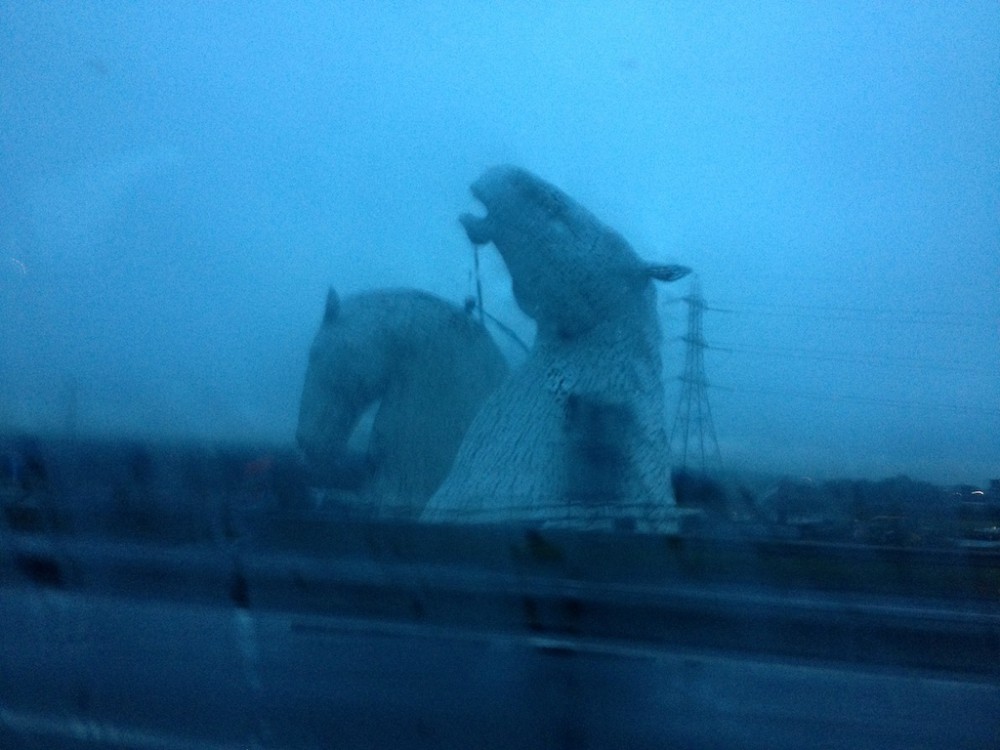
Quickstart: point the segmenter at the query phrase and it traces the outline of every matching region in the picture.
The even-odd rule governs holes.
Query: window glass
[[[996,3],[888,4],[517,3],[0,4],[0,747],[648,746],[989,746],[1000,715],[1000,301],[1000,62]]]

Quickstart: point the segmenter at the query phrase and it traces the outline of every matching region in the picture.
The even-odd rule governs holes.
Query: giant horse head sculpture
[[[635,525],[661,529],[673,518],[660,356],[661,337],[652,281],[675,281],[690,272],[686,267],[643,262],[624,238],[556,187],[518,167],[503,166],[489,170],[470,187],[487,211],[485,216],[464,215],[459,218],[473,244],[493,243],[511,273],[514,295],[521,309],[537,322],[537,338],[525,364],[489,397],[468,431],[450,474],[428,504],[423,517],[428,520],[510,521],[597,527]]]
[[[487,331],[465,311],[428,293],[405,289],[370,291],[341,300],[333,289],[329,291],[323,318],[311,348],[299,412],[297,440],[319,482],[356,499],[378,515],[415,517],[446,475],[467,428],[482,402],[508,373],[505,361]],[[351,439],[363,416],[375,408],[368,440]]]

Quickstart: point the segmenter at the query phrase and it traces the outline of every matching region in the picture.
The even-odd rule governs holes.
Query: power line
[[[988,313],[967,311],[942,311],[881,308],[862,308],[825,305],[787,304],[743,302],[734,304],[723,304],[706,307],[710,311],[723,313],[840,322],[874,322],[891,325],[917,325],[971,327],[1000,327],[1000,316]]]
[[[835,362],[880,367],[902,368],[914,370],[927,370],[973,374],[983,376],[996,377],[996,373],[985,365],[976,366],[967,362],[948,364],[916,357],[878,355],[876,356],[853,353],[777,346],[757,345],[753,347],[727,344],[707,347],[711,351],[716,351],[786,359]]]
[[[708,383],[704,376],[704,354],[705,350],[786,359],[839,362],[847,364],[933,370],[996,377],[996,372],[986,365],[978,366],[965,362],[949,364],[918,357],[896,356],[873,356],[854,353],[795,347],[758,345],[752,346],[735,345],[715,346],[707,344],[701,333],[701,318],[704,311],[739,314],[747,311],[711,306],[705,302],[696,281],[691,294],[678,300],[688,304],[688,334],[679,338],[687,344],[685,368],[678,411],[671,434],[671,446],[680,423],[683,428],[686,440],[692,424],[696,425],[701,417],[696,405],[702,401],[713,441],[714,437],[706,390],[725,391],[739,394],[804,399],[823,402],[852,403],[912,409],[948,411],[976,416],[1000,417],[1000,409],[987,407],[944,403],[932,403],[909,400],[799,391],[786,389],[754,389],[720,386]],[[765,303],[747,303],[747,307],[756,307],[797,310],[825,310],[842,312],[889,315],[966,316],[968,313],[901,310],[873,310],[817,305],[784,305]],[[996,322],[992,317],[984,314],[974,314],[979,320]],[[797,312],[774,312],[769,314],[803,317]],[[958,320],[944,324],[967,325]],[[686,461],[687,442],[683,446]]]
[[[931,403],[898,399],[893,399],[837,394],[822,394],[798,391],[791,389],[730,388],[723,390],[742,395],[754,395],[771,396],[781,398],[794,398],[830,402],[849,402],[868,405],[889,406],[901,408],[949,411],[974,415],[983,415],[1000,417],[1000,409],[995,409],[980,407],[941,403]]]
[[[708,309],[722,309],[722,307],[733,309],[748,308],[761,308],[767,310],[786,310],[828,312],[879,317],[889,316],[955,318],[982,320],[993,322],[1000,322],[1000,315],[976,310],[939,310],[896,308],[871,308],[835,305],[788,303],[755,302],[745,301],[732,303],[720,303],[720,308],[712,307]]]

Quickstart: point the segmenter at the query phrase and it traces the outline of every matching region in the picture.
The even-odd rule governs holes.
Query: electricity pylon
[[[680,377],[681,385],[680,395],[670,438],[670,443],[672,451],[678,435],[680,440],[680,469],[687,470],[689,458],[698,460],[698,465],[690,468],[704,472],[710,468],[722,469],[721,455],[714,427],[707,392],[708,383],[705,373],[703,352],[708,346],[704,339],[702,329],[702,316],[706,306],[697,277],[693,277],[689,294],[682,299],[688,306],[687,334],[681,338],[686,344],[684,372]]]

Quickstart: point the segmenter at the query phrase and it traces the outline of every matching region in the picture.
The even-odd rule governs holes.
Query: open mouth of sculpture
[[[482,245],[487,243],[492,239],[491,232],[491,218],[481,195],[474,184],[470,190],[484,211],[479,215],[467,212],[460,215],[459,219],[472,243],[476,245]]]

